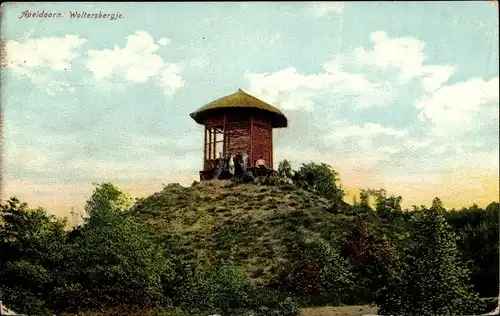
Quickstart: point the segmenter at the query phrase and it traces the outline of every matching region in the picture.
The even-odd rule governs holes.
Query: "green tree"
[[[173,277],[173,268],[160,249],[152,245],[142,227],[130,217],[120,211],[126,209],[130,203],[130,198],[121,193],[118,188],[110,184],[103,184],[96,187],[92,196],[87,203],[87,209],[90,215],[86,220],[85,225],[72,233],[64,266],[61,285],[56,288],[57,298],[56,305],[61,310],[74,312],[87,309],[94,310],[106,307],[130,306],[141,307],[155,306],[164,302],[165,286],[169,284]]]
[[[457,244],[463,255],[463,261],[467,263],[472,272],[471,277],[471,281],[475,289],[483,297],[489,297],[498,296],[499,262],[499,212],[500,210],[498,202],[492,202],[485,209],[479,208],[476,204],[468,208],[463,208],[459,210],[447,212],[445,216],[448,222],[453,228],[458,238]]]
[[[386,218],[390,218],[394,217],[394,214],[402,211],[401,205],[402,197],[393,195],[388,195],[386,189],[380,189],[376,190],[372,189],[361,189],[360,192],[360,205],[370,209],[370,199],[373,198],[375,203],[375,209],[378,214],[382,217]]]
[[[345,194],[340,183],[339,174],[329,165],[324,163],[318,164],[312,162],[307,164],[303,164],[299,170],[295,174],[293,178],[295,184],[299,187],[317,194],[333,201],[334,202],[340,202]]]
[[[0,214],[1,218],[0,231],[0,290],[3,295],[2,300],[18,311],[34,313],[44,316],[50,312],[47,303],[51,298],[53,288],[57,281],[57,277],[63,257],[66,234],[64,230],[66,223],[65,219],[59,219],[47,214],[42,208],[30,209],[26,203],[22,203],[15,197],[0,205]]]
[[[104,215],[110,212],[121,212],[126,210],[133,205],[133,198],[123,192],[116,186],[111,183],[94,183],[94,190],[92,195],[85,205],[85,210],[88,216],[95,219],[98,216]]]
[[[395,277],[379,302],[380,309],[379,313],[384,314],[411,315],[471,315],[478,311],[480,304],[478,295],[473,291],[469,282],[469,271],[460,261],[458,249],[456,245],[454,234],[441,213],[443,209],[441,201],[436,198],[433,202],[433,206],[425,211],[417,217],[413,233],[411,248],[409,249],[399,276]]]

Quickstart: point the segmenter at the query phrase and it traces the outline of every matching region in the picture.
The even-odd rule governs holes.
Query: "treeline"
[[[351,205],[342,201],[344,194],[337,174],[329,165],[309,163],[294,171],[287,161],[282,161],[276,176],[268,178],[259,184],[310,191],[328,200],[331,206],[328,211],[351,219],[349,226],[321,233],[322,238],[313,238],[297,224],[296,238],[288,244],[289,259],[276,269],[274,279],[265,287],[256,285],[233,259],[222,256],[210,264],[192,263],[174,251],[178,246],[172,241],[152,242],[144,224],[137,221],[132,214],[137,202],[110,183],[98,184],[85,206],[87,216],[83,225],[69,228],[65,220],[48,215],[43,209],[32,209],[14,197],[0,206],[0,299],[14,310],[32,315],[209,315],[215,313],[226,315],[298,315],[299,306],[343,304],[377,304],[380,314],[415,315],[470,315],[495,309],[494,302],[485,298],[498,296],[499,284],[498,224],[500,204],[493,202],[484,209],[474,206],[457,210],[446,210],[436,197],[430,207],[420,206],[407,211],[401,208],[401,197],[392,195],[383,190],[362,190],[358,201]]]
[[[279,164],[278,175],[273,179],[267,179],[268,184],[290,183],[331,200],[333,205],[332,212],[354,216],[354,220],[346,230],[332,235],[330,242],[339,252],[341,258],[346,260],[350,278],[345,279],[344,289],[338,288],[338,303],[351,304],[374,303],[380,307],[379,314],[416,315],[469,315],[492,310],[499,304],[493,299],[486,299],[499,296],[499,202],[492,202],[484,210],[475,204],[458,210],[446,210],[440,198],[434,198],[430,207],[414,206],[410,209],[401,209],[402,196],[388,194],[384,189],[365,189],[360,192],[359,200],[350,205],[342,200],[344,195],[337,172],[328,165],[311,163],[302,165],[299,170],[292,170],[289,162],[285,160]],[[301,295],[307,300],[318,298],[318,290],[311,286],[295,288],[296,293],[308,287],[310,295]],[[306,269],[296,268],[295,274],[303,275]],[[309,270],[320,260],[310,260]],[[314,278],[310,271],[309,280]],[[320,301],[325,297],[319,294]],[[312,282],[317,286],[321,282]],[[286,284],[287,278],[281,283]]]

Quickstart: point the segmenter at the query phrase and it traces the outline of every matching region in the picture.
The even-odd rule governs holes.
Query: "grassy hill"
[[[336,236],[330,233],[344,231],[352,217],[339,214],[329,201],[311,193],[297,188],[291,185],[269,186],[250,184],[233,185],[228,182],[209,182],[195,185],[191,187],[183,187],[179,185],[168,185],[161,191],[139,201],[133,209],[133,214],[148,226],[155,241],[178,245],[177,251],[187,254],[188,258],[206,263],[215,257],[227,255],[248,272],[249,276],[260,284],[265,285],[276,271],[277,266],[290,258],[290,246],[296,242],[299,235],[314,239],[319,238],[330,240]]]

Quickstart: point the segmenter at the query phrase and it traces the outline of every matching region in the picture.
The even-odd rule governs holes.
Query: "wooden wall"
[[[269,127],[258,125],[254,125],[253,128],[252,139],[253,146],[252,155],[252,167],[258,158],[262,155],[266,163],[268,167],[272,168],[272,129]]]
[[[250,152],[250,127],[251,129],[250,122],[246,123],[226,123],[226,152],[228,155],[235,154],[233,155],[247,153],[249,156]]]
[[[272,129],[270,120],[264,116],[256,113],[247,113],[240,111],[234,111],[224,114],[213,115],[205,120],[205,126],[208,128],[216,126],[225,127],[226,134],[225,137],[225,154],[230,155],[242,154],[247,153],[250,157],[250,162],[253,167],[257,159],[262,155],[268,167],[273,168],[273,148]],[[204,170],[209,170],[215,167],[214,165],[215,161],[211,160],[204,160],[203,165]]]

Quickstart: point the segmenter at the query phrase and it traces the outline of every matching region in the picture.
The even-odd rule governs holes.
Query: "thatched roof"
[[[280,110],[265,102],[247,93],[240,89],[238,91],[230,95],[225,96],[209,103],[189,115],[198,123],[202,124],[205,117],[210,113],[220,110],[234,108],[249,109],[266,112],[266,113],[271,119],[273,127],[287,127],[287,119]]]

